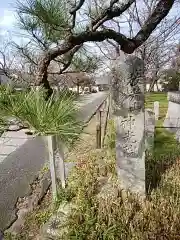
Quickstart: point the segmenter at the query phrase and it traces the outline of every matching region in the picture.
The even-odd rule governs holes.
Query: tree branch
[[[48,48],[47,44],[40,39],[34,32],[33,28],[31,28],[31,33],[35,40],[37,40],[38,44],[43,47],[43,48],[47,50]]]
[[[75,26],[76,22],[76,13],[75,11],[72,15],[72,24],[71,28],[72,30]]]
[[[130,54],[134,52],[134,50],[144,43],[148,38],[153,31],[160,22],[169,12],[175,0],[159,0],[159,1],[156,7],[145,23],[135,37],[131,38],[131,39],[122,34],[111,29],[106,29],[99,31],[94,31],[98,26],[98,22],[101,21],[104,16],[108,18],[105,19],[111,19],[118,16],[131,6],[131,4],[136,0],[130,0],[125,3],[120,6],[122,7],[117,7],[112,9],[110,8],[103,13],[100,18],[96,19],[93,23],[94,29],[85,31],[81,33],[69,36],[64,42],[64,43],[57,47],[46,52],[39,65],[37,80],[38,85],[42,84],[46,89],[50,89],[49,83],[47,79],[48,72],[47,72],[50,62],[57,57],[73,49],[75,46],[80,45],[88,41],[99,42],[109,39],[113,39],[115,41],[121,46],[121,50],[125,52]],[[113,1],[112,3],[117,2]]]
[[[137,46],[136,48],[140,46],[143,42],[145,42],[150,35],[156,27],[161,21],[169,12],[172,6],[175,1],[176,0],[160,0],[157,5],[156,7],[145,23],[142,27],[140,31],[137,34],[133,40],[136,46]]]
[[[114,48],[116,52],[116,57],[119,56],[120,56],[120,51],[119,44],[117,43],[112,42],[111,40],[107,39],[107,42],[114,47]]]
[[[81,8],[85,1],[86,0],[80,0],[78,4],[70,11],[70,14],[74,14],[76,12]]]
[[[53,75],[57,75],[70,73],[70,74],[74,73],[75,74],[80,72],[78,71],[63,71],[63,73],[61,73],[58,71],[56,72],[48,72],[48,74]],[[86,70],[81,70],[81,72],[86,73]]]
[[[70,65],[74,56],[75,53],[81,48],[83,44],[81,44],[76,46],[70,51],[69,51],[68,56],[68,60],[66,63],[65,62],[63,67],[59,72],[59,74],[63,73]]]
[[[113,57],[109,54],[110,50],[109,49],[107,50],[106,48],[106,51],[109,51],[107,53],[103,52],[105,51],[101,49],[103,48],[97,43],[96,44],[98,47],[100,51],[107,59],[111,60],[115,60],[116,58],[117,57]],[[109,57],[109,55],[110,55],[110,56]]]
[[[132,53],[136,47],[134,41],[126,37],[126,36],[111,29],[105,29],[103,30],[94,32],[88,31],[90,32],[84,32],[78,35],[72,36],[71,39],[71,44],[78,45],[83,43],[87,41],[100,42],[101,42],[107,39],[112,39],[114,40],[121,45],[121,49],[125,52],[128,53]]]
[[[4,71],[5,68],[6,70],[6,58],[4,53],[0,50],[0,54],[2,55],[3,63],[1,61],[0,64]]]
[[[122,3],[121,7],[117,7],[113,8],[113,5],[118,1],[111,1],[110,6],[108,9],[104,10],[104,11],[98,18],[93,21],[92,20],[93,31],[94,31],[106,21],[115,18],[113,17],[117,17],[119,16],[131,6],[135,1],[136,0],[128,0],[127,2],[123,3]]]
[[[140,27],[142,27],[142,25],[139,15],[137,7],[137,4],[135,0],[135,10],[137,18],[137,21]]]
[[[0,60],[0,65],[2,70],[5,75],[6,76],[10,79],[13,79],[14,81],[14,79],[11,74],[10,72],[11,64],[13,63],[9,63],[7,66],[7,62],[6,55],[3,51],[0,51],[1,57],[3,60],[3,64]],[[14,57],[12,60],[13,62]],[[0,83],[1,85],[1,81]]]
[[[27,47],[29,43],[25,45],[27,46],[25,47],[22,47],[17,44],[15,42],[14,45],[22,54],[29,62],[37,66],[38,64],[29,54],[27,51],[27,48],[26,47]]]
[[[86,0],[80,0],[78,4],[73,8],[72,9],[70,12],[70,13],[72,16],[72,24],[71,28],[72,30],[75,26],[76,20],[76,12],[81,8],[85,1]]]
[[[110,9],[112,9],[113,5],[119,1],[120,0],[111,0],[110,3]]]

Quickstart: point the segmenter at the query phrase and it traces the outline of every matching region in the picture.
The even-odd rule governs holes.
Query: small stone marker
[[[152,153],[154,146],[154,141],[155,125],[155,115],[153,110],[151,109],[146,109],[145,114],[145,130],[146,138],[145,142],[146,148],[147,150],[151,150]]]
[[[156,101],[154,103],[154,110],[155,116],[155,120],[158,120],[159,118],[159,103],[160,102]]]
[[[125,56],[121,55],[120,57],[116,59],[112,68],[113,77],[112,84],[112,101],[113,112],[115,116],[116,134],[116,152],[117,170],[120,181],[121,186],[123,189],[143,195],[145,194],[145,126],[144,103],[144,65],[142,60],[134,56]]]
[[[180,93],[179,91],[177,92],[168,92],[168,108],[164,122],[163,126],[168,130],[171,132],[173,132],[175,134],[175,138],[180,142]]]

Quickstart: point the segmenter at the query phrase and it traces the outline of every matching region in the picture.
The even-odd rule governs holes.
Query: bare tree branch
[[[70,11],[70,14],[74,14],[76,12],[81,8],[85,1],[86,0],[80,0],[78,4]]]
[[[111,49],[107,49],[107,52],[104,52],[104,50],[102,46],[100,46],[97,42],[96,44],[98,47],[100,51],[103,55],[104,56],[106,57],[104,58],[111,60],[115,60],[116,58],[117,57],[113,57],[111,53],[111,55],[109,54],[110,50]]]
[[[22,47],[17,44],[14,43],[14,46],[21,52],[23,56],[25,56],[27,60],[31,63],[32,63],[37,66],[38,64],[35,60],[35,59],[31,57],[29,53],[25,50],[28,50],[26,49],[29,43],[27,43],[25,47]]]
[[[120,0],[111,0],[110,3],[110,9],[112,9],[113,5],[119,1]]]
[[[0,66],[1,64],[2,69],[6,69],[6,59],[5,55],[3,51],[0,51],[0,52],[3,62],[0,61]]]
[[[116,57],[120,56],[120,49],[119,44],[112,42],[111,40],[107,39],[107,42],[114,47],[114,48],[116,52]]]
[[[169,12],[172,6],[175,1],[176,0],[162,0],[160,1],[159,1],[156,7],[145,23],[144,26],[142,26],[141,30],[138,32],[134,39],[136,45],[139,46],[144,42],[145,42],[152,32],[161,21]]]
[[[135,0],[135,10],[137,18],[137,21],[140,27],[142,27],[142,25],[139,15],[137,7],[137,4]]]
[[[86,0],[80,0],[78,4],[73,8],[70,10],[70,14],[72,15],[72,24],[71,28],[72,30],[75,26],[76,22],[76,12],[81,8],[85,1]]]
[[[92,20],[93,31],[94,31],[105,22],[108,20],[115,18],[113,17],[117,17],[119,16],[131,6],[135,1],[136,0],[130,0],[124,3],[122,3],[121,7],[118,7],[112,8],[113,6],[117,1],[111,1],[110,6],[110,7],[103,12],[98,18],[93,21]]]
[[[75,11],[72,15],[72,24],[71,28],[72,30],[75,26],[76,22],[76,13]]]
[[[115,31],[110,29],[106,29],[101,31],[86,31],[69,37],[61,46],[48,51],[42,59],[39,65],[39,73],[37,79],[37,84],[44,85],[46,89],[51,89],[47,78],[48,73],[47,72],[50,61],[59,56],[67,52],[73,48],[77,45],[80,45],[88,41],[103,41],[107,39],[112,39],[116,41],[121,46],[121,50],[127,53],[131,53],[137,48],[145,42],[152,32],[160,22],[169,12],[175,0],[160,0],[157,5],[154,11],[150,16],[141,29],[134,38],[130,39],[124,35]],[[128,4],[132,4],[132,2],[128,1]]]
[[[48,8],[46,10],[46,15],[40,14],[40,18],[36,7],[33,10],[38,23],[39,21],[44,27],[47,23],[51,30],[51,24],[59,29],[58,35],[56,36],[57,31],[53,36],[56,39],[51,38],[47,40],[51,42],[50,43],[47,50],[44,50],[42,57],[38,64],[37,85],[43,85],[47,89],[51,89],[48,80],[48,69],[50,62],[58,57],[65,55],[68,55],[68,61],[64,63],[59,73],[61,73],[69,67],[76,51],[86,42],[101,42],[106,40],[118,51],[120,46],[122,51],[126,53],[131,54],[148,39],[150,35],[161,21],[169,12],[175,0],[157,0],[156,4],[152,11],[145,15],[142,22],[136,5],[136,0],[127,0],[125,1],[111,0],[109,6],[103,10],[103,4],[98,5],[98,3],[104,3],[97,0],[94,0],[96,9],[95,10],[95,15],[92,10],[90,14],[91,19],[93,19],[90,25],[84,24],[85,30],[74,29],[77,20],[76,17],[77,11],[81,9],[82,15],[88,15],[83,13],[84,9],[82,7],[86,0],[77,0],[76,5],[69,11],[67,11],[66,15],[71,15],[72,19],[72,26],[69,25],[69,17],[67,20],[63,14],[62,20],[63,24],[59,23],[57,19],[62,19],[59,14],[55,9],[53,14],[48,15]],[[141,23],[139,32],[134,37],[133,34],[129,37],[124,35],[120,30],[120,25],[117,25],[119,29],[111,29],[111,27],[105,28],[103,25],[106,21],[113,20],[113,18],[121,16],[127,9],[131,9],[131,8],[135,2],[135,13],[137,16],[137,20]],[[35,39],[38,36],[33,36],[33,31],[31,34]],[[57,4],[53,5],[57,10]],[[47,14],[50,18],[45,19]],[[54,22],[54,16],[58,16],[57,17]],[[154,0],[151,0],[152,4],[154,4]],[[43,10],[43,2],[41,7]],[[31,14],[27,13],[31,18]],[[54,43],[56,43],[56,47],[54,47]],[[89,19],[89,14],[88,16],[87,22]],[[63,26],[67,23],[67,26]],[[28,7],[24,9],[28,9]]]
[[[63,73],[70,65],[74,56],[75,53],[81,48],[83,44],[82,44],[75,46],[72,50],[68,52],[68,60],[66,63],[65,62],[63,67],[59,72],[59,74]]]
[[[41,46],[45,49],[47,50],[48,48],[47,44],[40,39],[42,38],[40,38],[35,34],[33,29],[31,29],[31,33],[35,40],[36,38],[37,41],[40,45]]]

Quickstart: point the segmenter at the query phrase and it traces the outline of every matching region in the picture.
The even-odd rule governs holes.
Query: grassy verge
[[[159,113],[159,122],[158,120],[157,125],[161,125],[166,115],[168,105],[167,94],[165,93],[147,93],[145,96],[145,104],[146,108],[149,108],[153,109],[153,105],[155,101],[158,101],[160,105],[158,106],[160,106]]]
[[[160,105],[159,114],[159,119],[156,123],[155,137],[154,144],[153,154],[148,154],[146,161],[146,168],[147,186],[147,190],[151,190],[157,187],[160,181],[163,174],[168,171],[179,158],[180,154],[180,145],[175,139],[173,134],[168,131],[164,128],[162,128],[163,124],[166,114],[168,106],[167,94],[165,93],[148,93],[146,96],[146,107],[149,108],[153,108],[153,105],[154,101],[159,101],[159,107]]]
[[[180,226],[179,222],[180,212],[180,199],[179,195],[180,185],[180,168],[177,156],[174,156],[174,161],[165,172],[161,175],[158,186],[150,193],[149,198],[139,202],[137,196],[127,193],[122,192],[119,186],[115,168],[116,169],[114,149],[114,133],[113,124],[110,122],[106,148],[102,150],[91,150],[85,153],[83,160],[79,158],[77,167],[73,169],[70,175],[66,192],[66,196],[72,196],[68,199],[75,207],[68,217],[66,224],[68,230],[63,239],[71,240],[76,239],[80,240],[87,239],[98,239],[109,240],[120,239],[124,240],[165,239],[179,239],[179,234]],[[62,232],[62,227],[59,227],[59,231]]]
[[[71,240],[153,240],[158,239],[179,240],[180,225],[179,221],[180,217],[180,166],[179,155],[180,157],[179,145],[174,139],[173,135],[162,129],[157,129],[155,137],[155,144],[153,154],[149,154],[146,160],[147,176],[151,190],[147,199],[139,201],[137,196],[122,191],[119,187],[119,181],[116,174],[115,149],[115,131],[113,122],[109,122],[105,148],[100,150],[95,150],[95,131],[94,122],[92,122],[87,132],[82,139],[77,145],[74,150],[69,156],[68,161],[74,161],[78,163],[76,167],[72,169],[68,179],[68,185],[66,189],[60,191],[59,198],[57,205],[60,206],[62,202],[71,203],[74,207],[68,216],[63,226],[59,224],[59,232],[62,232],[65,227],[67,231],[58,239]]]
[[[69,216],[67,221],[68,231],[63,239],[98,239],[109,240],[120,239],[124,240],[165,239],[179,239],[179,234],[180,226],[179,222],[180,212],[180,199],[179,195],[180,185],[179,144],[174,140],[174,136],[165,130],[161,129],[157,130],[155,136],[154,154],[149,154],[146,161],[147,169],[147,174],[151,183],[152,188],[148,198],[140,202],[136,196],[131,194],[122,192],[119,188],[118,180],[116,174],[115,168],[116,168],[114,152],[115,135],[112,123],[110,123],[107,141],[106,149],[100,150],[91,150],[83,155],[83,159],[81,158],[75,159],[80,163],[73,170],[69,178],[67,191],[71,196],[70,201],[76,206]],[[161,100],[156,96],[150,96],[150,100],[147,104],[148,107],[152,106],[154,99],[160,101],[160,106],[164,108],[159,111],[163,119],[167,109],[167,101],[165,95],[161,95]],[[58,230],[61,231],[61,226]]]

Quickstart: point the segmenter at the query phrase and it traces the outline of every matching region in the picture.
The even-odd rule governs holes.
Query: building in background
[[[74,92],[80,93],[87,92],[97,91],[98,90],[94,90],[97,88],[95,84],[95,82],[91,76],[84,72],[74,72],[70,73],[69,71],[69,73],[50,75],[48,77],[49,82],[52,87],[55,87],[61,90],[62,89],[68,89]]]
[[[97,86],[98,86],[99,91],[108,91],[109,89],[111,77],[110,72],[106,72],[104,73],[94,77],[96,85]]]
[[[151,88],[151,92],[158,92],[163,90],[162,83],[162,79],[161,78],[155,83],[154,84],[154,85],[152,89]],[[148,92],[151,86],[153,79],[149,78],[146,78],[145,87],[146,92]]]

